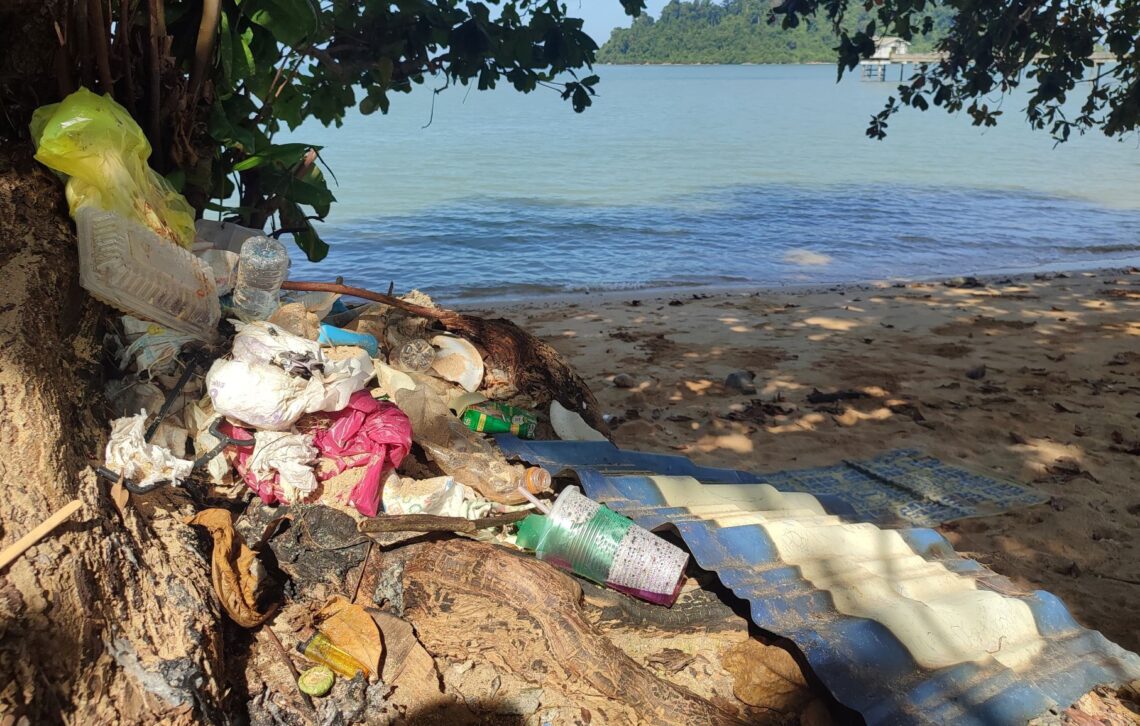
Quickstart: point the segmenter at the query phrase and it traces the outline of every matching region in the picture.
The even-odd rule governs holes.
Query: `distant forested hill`
[[[777,24],[769,25],[766,20],[773,0],[724,0],[723,4],[709,0],[673,0],[665,6],[657,20],[645,14],[636,19],[630,28],[616,28],[597,54],[599,63],[638,63],[721,64],[835,62],[837,40],[830,28],[804,24],[795,29],[784,30]],[[935,18],[935,34],[948,23],[951,10],[939,9],[931,13]],[[848,19],[852,27],[865,25],[871,18],[867,13],[853,13]],[[911,48],[916,51],[929,50],[933,40],[917,38]]]

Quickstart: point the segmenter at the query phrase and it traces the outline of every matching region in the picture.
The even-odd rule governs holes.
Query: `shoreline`
[[[919,284],[936,284],[959,278],[973,278],[989,286],[1008,279],[1013,283],[1031,281],[1038,275],[1072,275],[1090,273],[1101,275],[1124,274],[1130,269],[1140,267],[1140,255],[1113,261],[1113,265],[1105,265],[1103,261],[1090,262],[1086,265],[1058,262],[1010,272],[942,274],[926,277],[837,282],[791,282],[781,285],[760,283],[686,284],[588,291],[554,292],[547,294],[508,294],[474,298],[433,297],[437,302],[464,312],[488,312],[493,305],[496,311],[588,305],[596,303],[622,303],[634,300],[659,300],[697,295],[704,297],[782,295],[797,296],[840,292],[881,290]]]

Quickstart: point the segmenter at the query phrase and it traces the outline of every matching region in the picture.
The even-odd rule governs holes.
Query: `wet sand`
[[[593,388],[606,413],[615,416],[615,439],[622,447],[682,453],[703,464],[762,471],[826,465],[902,447],[916,448],[951,463],[1015,479],[1044,491],[1049,503],[1001,515],[946,524],[941,530],[962,554],[975,558],[1024,587],[1046,589],[1061,597],[1079,621],[1133,651],[1140,650],[1140,341],[1140,269],[983,279],[980,287],[931,283],[864,285],[812,290],[704,295],[659,293],[514,305],[493,310],[520,323],[560,350]],[[811,390],[860,390],[868,397],[824,405],[807,403]],[[725,376],[740,369],[754,372],[757,392],[749,395],[725,387]],[[633,377],[631,389],[613,385],[618,373]]]

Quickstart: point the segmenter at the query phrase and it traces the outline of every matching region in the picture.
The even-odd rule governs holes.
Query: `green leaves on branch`
[[[889,117],[906,105],[923,111],[934,105],[952,113],[965,110],[976,126],[994,126],[1002,112],[989,106],[1024,83],[1030,91],[1024,114],[1032,127],[1049,131],[1059,143],[1073,134],[1100,128],[1109,137],[1135,131],[1140,124],[1140,45],[1140,4],[1102,0],[1068,0],[1064,2],[997,2],[986,0],[784,0],[773,8],[769,20],[791,28],[807,17],[831,24],[841,38],[838,50],[839,76],[873,54],[875,34],[896,36],[909,40],[937,34],[934,50],[942,56],[938,61],[918,66],[909,80],[871,121],[866,133],[873,138],[883,138]],[[848,14],[871,13],[875,19],[860,32],[843,31]],[[1112,55],[1108,63],[1094,63],[1090,56],[1103,48]],[[1078,109],[1069,101],[1080,101]]]
[[[311,223],[327,216],[334,197],[314,161],[316,150],[303,143],[275,144],[274,137],[282,128],[295,129],[309,119],[340,126],[349,110],[357,106],[362,114],[389,111],[392,94],[406,93],[433,77],[442,77],[444,85],[473,83],[480,89],[494,88],[503,79],[521,93],[554,86],[578,113],[591,105],[598,76],[556,84],[558,77],[592,65],[598,47],[561,3],[547,0],[223,0],[212,74],[213,98],[206,128],[217,149],[208,174],[208,196],[222,202],[213,206],[235,213],[244,223],[258,228],[276,215],[279,228],[292,230],[295,240],[312,260],[322,258],[328,250]],[[196,29],[198,9],[193,0],[167,0],[170,16],[178,19],[167,27],[176,40]],[[635,16],[644,9],[644,0],[619,0],[627,12]],[[236,205],[225,202],[235,192],[240,198]]]

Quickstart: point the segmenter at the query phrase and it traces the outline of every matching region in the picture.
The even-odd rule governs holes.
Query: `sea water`
[[[904,110],[891,121],[886,141],[868,140],[863,130],[897,84],[860,81],[855,73],[838,84],[833,66],[602,66],[595,106],[578,115],[551,90],[521,95],[506,86],[486,93],[454,87],[434,95],[432,85],[394,96],[389,116],[351,114],[340,129],[306,124],[287,139],[317,144],[336,177],[334,211],[319,229],[333,250],[322,264],[294,263],[292,279],[334,279],[381,289],[422,289],[448,302],[620,289],[719,286],[766,287],[1133,264],[1140,259],[1140,149],[1135,136],[1116,142],[1096,132],[1057,146],[1047,133],[1029,129],[1023,117],[1024,94],[1004,99],[999,126],[980,130],[964,115]]]

